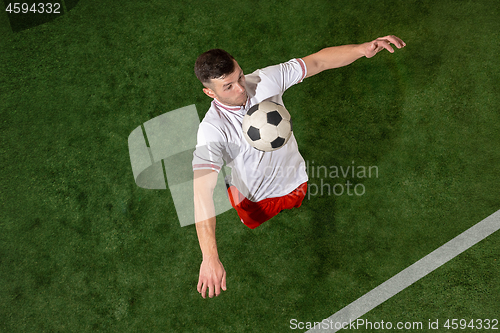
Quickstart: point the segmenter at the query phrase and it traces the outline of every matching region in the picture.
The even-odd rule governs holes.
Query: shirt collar
[[[214,103],[218,106],[228,111],[233,112],[239,112],[243,113],[247,108],[249,105],[249,97],[247,97],[247,102],[246,100],[245,106],[229,106],[222,103],[215,98],[213,100]]]

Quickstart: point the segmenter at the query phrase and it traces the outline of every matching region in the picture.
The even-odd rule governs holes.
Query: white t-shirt
[[[244,107],[227,106],[214,99],[208,111],[199,126],[196,149],[193,155],[193,170],[204,169],[211,169],[219,172],[225,160],[227,166],[232,168],[231,183],[248,199],[255,202],[268,198],[284,196],[289,193],[308,180],[304,160],[298,150],[298,146],[293,133],[284,147],[271,152],[263,152],[251,147],[243,136],[242,127],[243,117],[252,106],[264,101],[272,101],[283,105],[282,94],[291,86],[302,81],[306,75],[306,67],[303,59],[293,59],[287,62],[261,69],[245,76],[248,99]]]

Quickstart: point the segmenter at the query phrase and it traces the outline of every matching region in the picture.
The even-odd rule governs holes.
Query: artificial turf
[[[124,2],[80,0],[65,3],[72,10],[50,22],[15,32],[9,28],[6,13],[0,15],[1,204],[0,219],[0,332],[290,332],[290,320],[321,321],[500,208],[500,72],[497,62],[500,52],[500,7],[495,0],[465,1],[242,1]],[[245,73],[315,52],[326,46],[365,42],[388,34],[395,34],[407,42],[407,47],[309,78],[285,92],[284,101],[294,120],[294,132],[304,159],[316,167],[376,166],[378,173],[368,177],[318,177],[310,171],[310,193],[301,208],[284,212],[253,231],[242,225],[233,209],[217,217],[217,237],[220,256],[226,270],[228,290],[215,299],[203,300],[196,291],[201,256],[194,226],[180,227],[169,190],[146,190],[135,185],[126,142],[131,130],[157,115],[195,103],[201,119],[211,103],[193,73],[195,57],[210,48],[224,48],[235,56]],[[441,319],[500,319],[499,236],[497,232],[364,316],[371,321],[422,321]],[[363,195],[327,195],[327,185],[345,184],[347,180],[365,190]]]

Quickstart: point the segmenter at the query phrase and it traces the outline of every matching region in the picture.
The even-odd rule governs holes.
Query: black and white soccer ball
[[[251,146],[261,151],[267,152],[276,150],[284,146],[288,141],[292,133],[292,127],[291,116],[284,106],[274,102],[269,101],[265,101],[251,107],[243,119],[242,126],[244,136]]]

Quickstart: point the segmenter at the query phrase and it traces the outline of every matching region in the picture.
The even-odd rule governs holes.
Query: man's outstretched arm
[[[394,44],[397,48],[401,48],[407,45],[399,38],[391,35],[379,38],[370,42],[359,44],[336,46],[323,49],[316,53],[310,55],[303,58],[307,68],[307,78],[328,69],[339,68],[350,64],[356,60],[364,56],[370,58],[382,50],[385,49],[392,53],[395,51],[390,44]]]
[[[219,259],[215,235],[216,220],[213,199],[213,192],[217,182],[218,172],[211,170],[195,170],[193,186],[194,192],[194,203],[196,228],[203,259],[200,268],[199,279],[197,287],[198,293],[199,291],[204,299],[209,288],[209,297],[217,296],[221,293],[221,289],[226,291],[226,273],[224,268]]]

